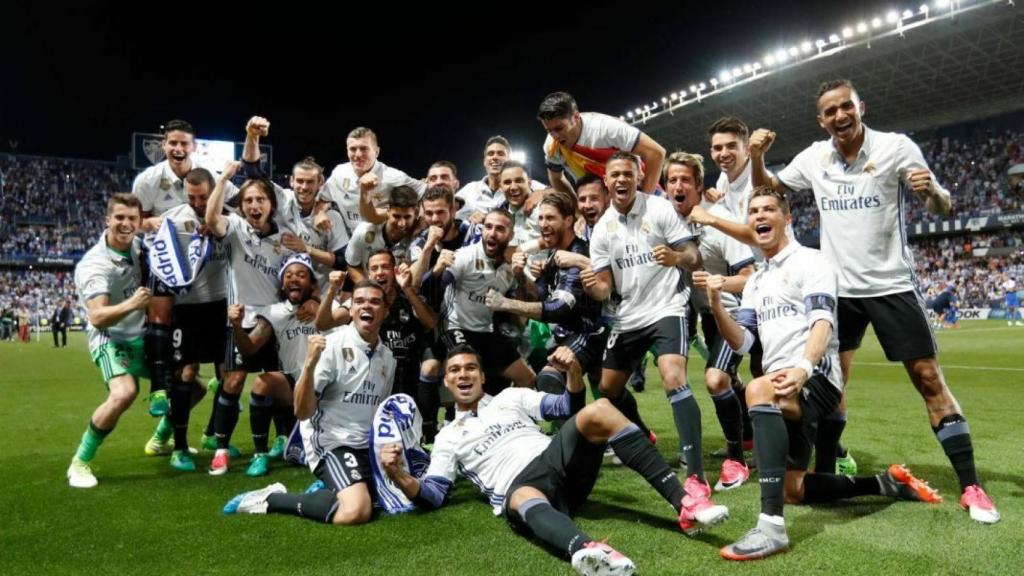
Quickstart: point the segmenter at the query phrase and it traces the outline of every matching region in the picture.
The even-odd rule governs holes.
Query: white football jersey
[[[456,251],[453,265],[444,273],[452,275],[453,283],[448,286],[444,302],[448,313],[448,328],[468,330],[474,332],[493,332],[493,314],[485,305],[486,295],[491,288],[504,294],[518,286],[511,268],[505,261],[495,267],[495,262],[486,256],[483,243],[480,242]]]
[[[307,337],[318,333],[313,323],[301,323],[296,316],[297,306],[286,300],[269,306],[254,307],[253,316],[257,318],[263,318],[272,328],[276,337],[278,348],[277,352],[282,368],[282,372],[298,379],[301,374],[307,351]]]
[[[209,260],[203,264],[198,276],[186,293],[175,296],[175,304],[194,304],[215,302],[226,298],[228,291],[228,248],[223,242],[212,241]],[[165,211],[162,216],[173,223],[180,249],[185,250],[191,240],[193,233],[204,223],[204,216],[197,215],[191,205],[183,204]],[[149,235],[145,238],[148,246],[153,236]]]
[[[386,224],[372,224],[368,222],[361,222],[355,229],[345,251],[346,262],[351,266],[365,268],[368,259],[376,250],[387,249],[392,252],[397,262],[410,261],[410,249],[414,236],[409,235],[392,245],[388,245],[384,229]]]
[[[187,196],[184,189],[184,180],[175,174],[166,159],[141,172],[134,180],[131,193],[140,199],[143,213],[150,213],[154,216],[159,216],[170,209],[187,203]],[[214,167],[200,156],[191,155],[192,168],[206,168],[216,179],[221,172],[223,167]],[[225,200],[233,199],[237,195],[238,189],[233,183],[228,182],[225,189]]]
[[[310,469],[315,471],[317,465],[327,452],[341,446],[365,450],[369,445],[369,434],[376,409],[390,393],[396,365],[391,351],[380,340],[372,349],[352,325],[344,325],[326,336],[326,346],[315,368],[313,381],[317,402],[316,412],[311,418],[301,421],[300,428]]]
[[[243,218],[235,214],[229,214],[227,218],[227,231],[221,241],[227,244],[229,252],[232,302],[247,306],[243,326],[248,328],[254,325],[253,309],[257,306],[268,306],[279,301],[279,283],[278,276],[281,264],[292,253],[280,243],[281,229],[275,229],[270,235],[261,238],[256,230]]]
[[[594,112],[581,112],[582,132],[573,147],[565,147],[561,145],[549,135],[545,139],[544,147],[545,163],[549,170],[563,172],[570,181],[574,183],[589,172],[603,177],[608,158],[617,151],[629,152],[634,149],[642,134],[639,129],[617,118]]]
[[[590,245],[590,255],[593,271],[598,272],[610,269],[614,282],[613,290],[623,297],[615,316],[614,329],[619,332],[629,332],[650,326],[665,316],[684,316],[689,295],[688,289],[681,285],[679,268],[660,266],[653,258],[653,248],[659,245],[675,247],[694,238],[687,223],[679,217],[672,204],[662,198],[638,192],[629,214],[622,214],[612,205],[597,223]]]
[[[750,247],[718,230],[710,226],[697,226],[690,224],[699,237],[698,246],[702,257],[703,269],[709,273],[730,276],[737,274],[740,269],[755,263],[755,257]],[[697,310],[703,312],[710,310],[705,290],[693,290],[691,294],[691,302]],[[716,204],[707,209],[710,213],[722,219],[738,221],[737,217],[723,204]],[[733,311],[739,304],[739,295],[722,291],[722,302],[727,311]]]
[[[331,222],[331,228],[325,231],[317,229],[314,224],[315,216],[315,210],[306,216],[302,214],[297,201],[295,201],[293,215],[295,232],[307,246],[332,253],[339,251],[347,246],[349,239],[340,213],[334,210],[328,210],[324,213]],[[328,277],[333,268],[313,260],[314,272],[321,297],[325,296],[328,288]],[[288,189],[283,193],[294,198],[294,191]]]
[[[824,374],[834,386],[842,391],[842,377],[838,354],[838,337],[836,318],[836,305],[837,279],[834,266],[822,253],[791,241],[782,251],[759,268],[746,283],[740,307],[736,314],[738,323],[759,335],[763,350],[762,362],[765,373],[796,367],[803,358],[812,325],[819,320],[826,320],[833,326],[826,354],[815,370]]]
[[[906,240],[903,190],[911,170],[928,168],[919,147],[904,134],[876,132],[864,126],[864,141],[856,161],[849,166],[830,140],[818,141],[801,152],[777,176],[780,182],[793,191],[812,190],[820,211],[822,252],[837,265],[839,275],[839,297],[874,297],[915,290],[913,256]],[[938,183],[932,173],[932,182]]]
[[[527,214],[524,209],[514,210],[510,205],[509,210],[513,217],[513,226],[514,234],[509,243],[510,246],[520,246],[540,239],[539,212],[539,206],[535,207],[531,213]]]
[[[540,430],[537,422],[543,419],[541,407],[543,399],[548,394],[525,388],[507,388],[496,396],[485,396],[480,400],[476,412],[456,412],[455,420],[441,429],[437,435],[426,475],[445,478],[454,482],[457,472],[473,482],[489,500],[496,516],[501,513],[509,486],[522,470],[548,447],[552,439]]]
[[[341,212],[347,233],[351,236],[356,227],[362,220],[359,210],[360,189],[357,176],[350,162],[336,166],[320,191],[321,198],[335,203]],[[378,186],[370,193],[376,207],[380,208],[388,206],[392,189],[401,185],[409,186],[415,190],[418,197],[422,197],[427,187],[423,181],[411,177],[400,170],[387,166],[378,160],[370,170],[376,174],[379,180]]]
[[[486,213],[495,208],[502,207],[506,201],[504,194],[500,189],[492,190],[489,185],[486,175],[482,180],[474,181],[467,184],[455,193],[455,197],[462,200],[464,204],[462,208],[457,211],[455,218],[466,221],[474,212]],[[531,180],[531,190],[535,191],[549,188],[544,184],[535,180]]]
[[[134,238],[127,255],[108,247],[105,230],[99,241],[87,251],[76,267],[74,273],[75,286],[82,308],[84,317],[88,318],[86,303],[94,297],[105,295],[109,297],[108,305],[116,305],[129,299],[141,285],[142,277],[141,261],[142,257],[142,242],[140,238]],[[87,324],[89,351],[94,352],[109,341],[124,342],[143,336],[146,310],[134,310],[119,321],[116,325],[103,329]]]

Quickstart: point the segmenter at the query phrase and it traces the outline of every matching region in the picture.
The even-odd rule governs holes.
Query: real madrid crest
[[[194,222],[190,221],[185,221],[184,226],[185,230],[189,233],[193,233],[194,232],[196,228],[196,224]]]
[[[342,353],[343,359],[347,362],[351,363],[354,359],[354,353],[353,349],[347,347],[342,349]]]
[[[399,311],[399,319],[401,323],[406,323],[410,320],[408,312],[404,309],[403,309]]]
[[[480,259],[476,259],[474,264],[475,270],[479,271],[483,271],[484,270],[486,266],[484,261]]]
[[[645,218],[641,220],[641,224],[640,228],[643,233],[648,234],[650,233],[651,229],[651,227],[649,223],[646,218]]]
[[[341,186],[343,190],[347,190],[350,188],[351,184],[351,180],[349,178],[345,178],[342,180],[342,184]]]
[[[364,236],[364,240],[366,244],[372,244],[375,238],[375,231],[372,230],[368,230]]]
[[[279,243],[274,243],[272,246],[273,250],[275,254],[280,255],[281,253],[281,244]]]
[[[167,177],[162,177],[159,184],[160,189],[166,191],[171,189],[172,185],[171,181]]]
[[[609,233],[614,233],[618,229],[619,225],[618,221],[614,220],[610,220],[606,222],[606,228]]]

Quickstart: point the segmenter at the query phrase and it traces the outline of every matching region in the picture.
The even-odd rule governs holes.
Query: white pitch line
[[[1024,333],[1024,327],[1008,327],[971,329],[966,328],[960,329],[949,329],[933,330],[938,335],[961,334],[970,333],[993,332],[1014,331],[1019,330]]]
[[[1020,372],[1024,372],[1024,368],[1004,367],[990,367],[974,366],[958,365],[942,364],[940,361],[940,367],[945,368],[960,369],[986,371],[997,371]],[[854,359],[853,366],[855,368],[859,365],[869,366],[903,368],[903,364],[896,362],[861,362]]]

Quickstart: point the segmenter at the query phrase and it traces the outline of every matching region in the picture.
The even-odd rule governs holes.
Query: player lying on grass
[[[875,495],[929,502],[942,501],[937,492],[913,476],[905,466],[895,464],[876,476],[844,476],[806,472],[812,451],[818,420],[833,412],[840,401],[843,383],[838,356],[838,339],[834,330],[837,284],[835,268],[823,254],[789,239],[785,230],[791,219],[788,202],[782,194],[764,186],[755,188],[748,209],[748,225],[756,233],[757,243],[766,258],[765,265],[747,281],[735,320],[724,307],[722,293],[727,278],[719,274],[707,278],[708,300],[720,332],[734,352],[747,353],[758,335],[762,344],[764,375],[747,385],[746,395],[754,433],[754,451],[761,491],[761,512],[756,527],[734,543],[721,549],[722,557],[732,560],[754,560],[788,550],[789,542],[783,517],[783,503],[819,503],[860,496]]]
[[[603,398],[585,407],[585,393],[580,364],[568,346],[558,348],[548,359],[550,365],[566,374],[566,393],[557,396],[523,388],[508,388],[495,396],[485,395],[482,361],[476,350],[462,344],[449,351],[444,373],[446,386],[455,398],[457,409],[455,421],[438,432],[427,473],[420,481],[404,470],[401,446],[395,443],[382,449],[382,461],[389,477],[420,508],[442,507],[458,471],[477,485],[493,505],[495,514],[503,514],[518,528],[568,556],[579,574],[632,574],[635,564],[606,544],[590,538],[570,518],[584,504],[597,479],[606,445],[610,445],[622,462],[642,475],[679,512],[690,497],[672,470],[640,429]],[[542,433],[536,421],[571,416],[553,438]],[[720,521],[728,516],[723,506],[708,506],[697,515]],[[690,534],[705,526],[686,522]]]

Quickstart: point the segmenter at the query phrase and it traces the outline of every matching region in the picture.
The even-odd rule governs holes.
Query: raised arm
[[[223,209],[227,185],[240,168],[240,162],[233,161],[228,163],[224,170],[218,179],[213,191],[208,201],[205,216],[205,222],[214,236],[218,238],[223,238],[227,232],[227,219],[223,214]]]

